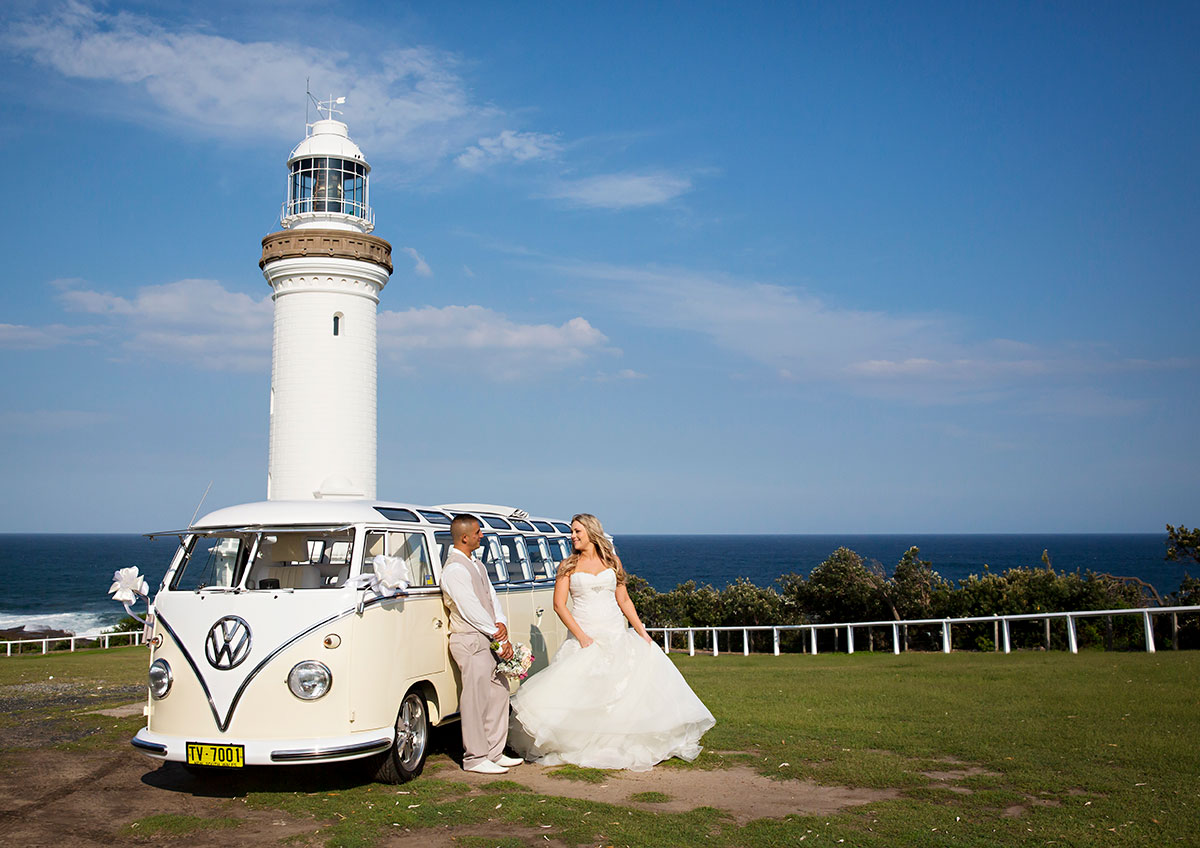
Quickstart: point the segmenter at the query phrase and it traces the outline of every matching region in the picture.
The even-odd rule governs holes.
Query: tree
[[[1187,529],[1186,525],[1173,526],[1167,523],[1166,528],[1168,535],[1168,548],[1165,559],[1169,561],[1190,560],[1200,563],[1200,528]]]
[[[919,549],[915,546],[909,548],[902,556],[893,572],[891,598],[894,615],[897,619],[915,619],[931,617],[934,613],[935,603],[942,602],[952,590],[949,583],[931,568],[931,562],[919,559]]]
[[[812,570],[808,578],[804,600],[808,613],[823,621],[846,622],[883,618],[886,601],[881,592],[878,577],[869,571],[861,556],[850,549],[839,547],[823,562]]]

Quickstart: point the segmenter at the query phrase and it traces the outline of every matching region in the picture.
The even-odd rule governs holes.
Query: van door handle
[[[545,610],[544,608],[539,608],[536,610],[536,614],[539,618],[540,617],[544,614]]]
[[[435,629],[441,629],[444,623],[438,618],[434,618],[433,621],[433,625]]]

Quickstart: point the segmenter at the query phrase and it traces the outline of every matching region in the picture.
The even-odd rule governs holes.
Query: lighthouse
[[[306,500],[325,498],[374,498],[376,494],[377,414],[377,304],[392,271],[390,243],[373,235],[374,218],[369,201],[369,164],[348,133],[346,124],[333,118],[345,97],[319,104],[318,120],[306,126],[306,136],[292,151],[287,161],[288,183],[280,220],[281,230],[263,238],[260,267],[271,289],[274,307],[267,500]]]

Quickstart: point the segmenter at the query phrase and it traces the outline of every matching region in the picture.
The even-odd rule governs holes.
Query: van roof
[[[381,510],[406,510],[415,514],[422,523],[434,523],[421,516],[421,512],[447,512],[452,507],[462,512],[497,514],[507,516],[523,512],[514,508],[480,504],[459,504],[435,506],[376,500],[346,499],[322,499],[295,501],[264,501],[235,505],[216,510],[205,515],[191,525],[195,529],[227,527],[275,527],[289,525],[346,525],[360,523],[374,523],[388,520]]]

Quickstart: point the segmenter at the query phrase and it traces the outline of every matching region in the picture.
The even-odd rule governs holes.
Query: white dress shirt
[[[452,546],[442,570],[442,593],[454,606],[465,621],[485,635],[491,638],[497,631],[497,623],[508,624],[501,604],[482,564],[473,558],[469,557]],[[467,569],[472,569],[483,575],[491,597],[492,606],[495,611],[495,620],[490,616],[476,595],[471,575]]]

